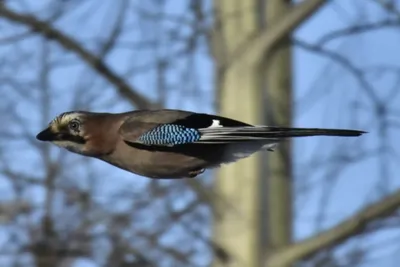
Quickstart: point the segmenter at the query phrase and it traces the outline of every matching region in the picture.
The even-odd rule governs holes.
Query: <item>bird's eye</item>
[[[69,124],[69,128],[74,131],[79,131],[80,125],[79,121],[75,120],[72,120]]]

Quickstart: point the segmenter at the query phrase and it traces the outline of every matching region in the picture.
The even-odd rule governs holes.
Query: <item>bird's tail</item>
[[[277,141],[281,139],[295,137],[322,136],[331,136],[354,137],[367,133],[363,131],[344,129],[335,129],[313,128],[299,128],[279,127],[257,126],[242,126],[240,127],[212,127],[200,129],[201,137],[198,143],[217,143],[221,144],[224,143],[258,141]]]

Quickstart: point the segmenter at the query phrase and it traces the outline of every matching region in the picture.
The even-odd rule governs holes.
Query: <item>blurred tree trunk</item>
[[[216,206],[218,213],[223,215],[215,220],[215,239],[227,250],[235,263],[231,266],[264,266],[266,253],[284,246],[291,241],[292,215],[290,146],[287,142],[279,146],[274,153],[261,153],[223,168],[219,170],[219,176],[216,180],[216,190],[230,205]],[[291,51],[288,38],[284,38],[273,46],[265,58],[257,62],[247,58],[245,50],[239,58],[229,58],[235,63],[218,70],[219,108],[220,114],[254,124],[279,125],[287,126],[291,124]],[[277,19],[284,17],[289,7],[289,1],[277,0],[264,1],[260,0],[239,1],[222,0],[216,1],[217,19],[214,34],[214,54],[218,62],[226,54],[233,55],[250,41],[253,37],[273,26]],[[225,266],[217,261],[214,266]]]
[[[285,141],[279,145],[274,153],[268,153],[268,167],[266,181],[267,179],[267,187],[263,191],[267,198],[267,236],[268,234],[267,246],[268,250],[275,250],[280,249],[290,243],[292,234],[292,192],[291,149],[289,141]],[[289,38],[285,38],[277,44],[264,62],[264,66],[260,70],[265,86],[265,96],[263,106],[266,107],[265,114],[264,124],[269,125],[275,125],[290,126],[292,123],[292,59],[292,49]],[[286,0],[275,0],[273,1],[266,1],[266,20],[267,28],[279,19],[285,16],[290,8],[290,1]]]

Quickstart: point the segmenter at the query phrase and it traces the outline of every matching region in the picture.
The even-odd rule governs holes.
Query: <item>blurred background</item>
[[[0,8],[0,266],[72,267],[199,267],[203,266],[274,267],[305,266],[315,267],[398,266],[400,259],[400,141],[400,0],[307,0],[297,1],[275,0],[55,0],[1,0]],[[208,171],[195,179],[157,181],[131,174],[99,161],[73,154],[36,140],[35,135],[60,113],[71,110],[87,110],[101,112],[117,112],[160,107],[219,114],[250,123],[302,127],[348,128],[369,131],[367,135],[356,138],[315,137],[286,142],[273,153],[261,153],[218,170]]]

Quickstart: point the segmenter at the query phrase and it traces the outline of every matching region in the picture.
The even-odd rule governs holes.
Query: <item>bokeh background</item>
[[[399,207],[400,203],[400,96],[400,0],[307,0],[297,1],[275,0],[55,0],[1,0],[0,5],[0,266],[75,267],[181,267],[213,266],[276,267],[301,266],[319,267],[398,266],[400,259]],[[195,179],[157,181],[131,174],[96,160],[73,154],[36,140],[35,135],[60,113],[71,110],[87,110],[101,112],[119,112],[147,108],[174,108],[218,114],[257,124],[306,127],[351,128],[369,131],[367,135],[357,138],[314,137],[285,142],[275,153],[261,153],[218,170],[208,171]]]

